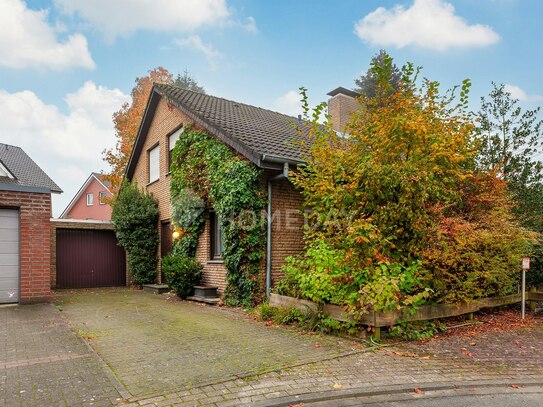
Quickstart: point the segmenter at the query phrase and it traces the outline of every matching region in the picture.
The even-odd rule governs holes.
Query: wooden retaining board
[[[453,304],[442,304],[424,305],[420,307],[413,313],[403,310],[386,312],[376,311],[362,316],[357,322],[364,325],[378,327],[392,326],[400,321],[418,321],[444,318],[462,315],[472,313],[484,308],[490,308],[512,304],[521,302],[521,293],[500,297],[490,297],[463,303]],[[316,312],[320,310],[326,315],[340,321],[353,321],[353,319],[344,308],[336,305],[332,305],[328,304],[322,305],[309,301],[271,293],[269,301],[270,305],[274,306],[293,307],[305,311]],[[527,292],[526,295],[527,300],[537,300],[543,296],[543,293]]]

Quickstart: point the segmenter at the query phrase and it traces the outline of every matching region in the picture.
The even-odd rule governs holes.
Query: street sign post
[[[521,318],[525,320],[525,307],[526,297],[526,271],[529,270],[530,266],[530,258],[526,257],[522,259],[522,290],[521,295],[522,299],[521,304]]]

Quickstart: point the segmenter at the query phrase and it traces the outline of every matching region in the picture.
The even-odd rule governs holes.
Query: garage
[[[0,209],[0,303],[17,303],[19,300],[19,211],[16,209]]]
[[[126,286],[126,271],[125,252],[117,243],[116,235],[112,230],[70,229],[56,228],[56,288],[88,288]]]

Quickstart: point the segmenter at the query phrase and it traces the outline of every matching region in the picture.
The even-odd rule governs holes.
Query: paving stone
[[[121,396],[97,360],[85,344],[70,328],[53,305],[43,304],[0,308],[0,389],[1,405],[8,406],[20,405],[24,406],[83,405],[101,406],[114,405]]]

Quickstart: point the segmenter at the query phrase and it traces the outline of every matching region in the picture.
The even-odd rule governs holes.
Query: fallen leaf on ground
[[[342,385],[338,383],[337,383],[333,385],[333,388],[336,389],[342,388]]]
[[[520,388],[521,387],[515,384],[512,384],[511,387],[517,389],[518,389]]]
[[[423,394],[423,392],[420,388],[416,387],[415,389],[414,387],[414,392],[418,394]]]

